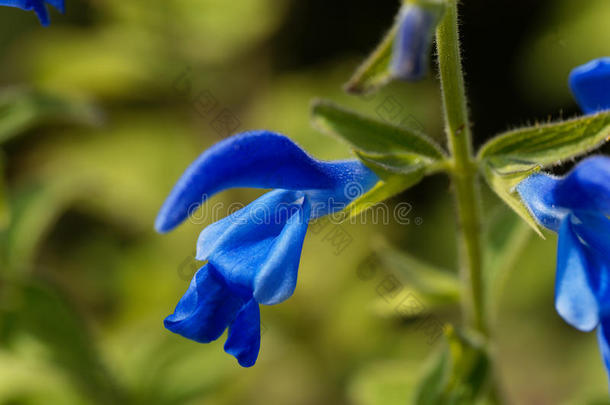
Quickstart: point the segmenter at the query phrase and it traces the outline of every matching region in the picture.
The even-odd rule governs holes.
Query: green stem
[[[482,257],[480,236],[481,224],[478,188],[477,166],[472,153],[472,142],[460,53],[456,0],[447,0],[447,10],[437,30],[437,48],[447,136],[452,159],[451,175],[456,195],[461,277],[464,283],[464,290],[468,293],[463,300],[463,310],[465,319],[476,330],[487,336],[487,324],[485,315],[482,270]]]

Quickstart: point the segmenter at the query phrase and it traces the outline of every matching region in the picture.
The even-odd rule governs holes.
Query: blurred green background
[[[199,223],[186,223],[169,235],[156,235],[152,228],[157,209],[182,171],[206,147],[237,131],[264,128],[286,133],[317,157],[327,159],[349,156],[348,147],[311,129],[307,110],[313,97],[326,97],[392,123],[416,126],[441,140],[442,120],[436,74],[418,84],[395,83],[375,96],[363,98],[343,94],[340,86],[390,26],[399,1],[251,0],[67,0],[65,16],[53,12],[51,28],[41,28],[32,13],[0,7],[0,158],[5,206],[1,208],[0,341],[0,404],[406,404],[429,356],[439,344],[416,320],[397,318],[395,308],[414,286],[403,280],[393,296],[382,294],[394,269],[365,267],[378,246],[395,246],[448,269],[455,268],[454,215],[447,178],[433,177],[388,204],[410,203],[409,225],[358,223],[310,231],[305,243],[296,294],[284,304],[262,309],[263,333],[260,357],[255,367],[245,370],[221,350],[224,339],[203,346],[167,332],[161,325],[187,287],[196,265],[192,257],[198,232],[213,219],[208,210]],[[465,0],[462,12],[464,52],[476,141],[478,145],[494,133],[539,120],[572,116],[578,112],[565,81],[571,67],[610,53],[610,3],[606,0],[499,1]],[[579,333],[563,323],[553,310],[555,236],[549,235],[546,242],[529,234],[524,250],[513,254],[496,324],[498,370],[506,396],[515,404],[603,404],[607,395],[607,381],[593,334]],[[208,202],[226,214],[230,202],[250,202],[260,191],[231,189]],[[425,311],[441,324],[456,320],[456,309],[421,297]],[[484,189],[486,213],[508,228],[511,218],[499,202]],[[338,246],[327,233],[339,229],[350,242]]]

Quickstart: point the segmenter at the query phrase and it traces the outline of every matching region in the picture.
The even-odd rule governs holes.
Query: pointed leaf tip
[[[389,155],[394,154],[414,154],[430,161],[444,159],[444,152],[431,138],[416,130],[392,125],[370,118],[326,100],[315,100],[312,104],[312,124],[319,130],[324,133],[341,138],[347,142],[359,151],[371,154]]]

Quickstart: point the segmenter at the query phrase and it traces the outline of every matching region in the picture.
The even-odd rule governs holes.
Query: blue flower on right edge
[[[562,318],[572,326],[582,331],[591,331],[597,327],[600,349],[607,372],[610,373],[610,157],[594,156],[583,160],[567,175],[559,178],[546,174],[537,173],[518,183],[517,190],[533,215],[541,225],[559,234],[555,294],[555,307]],[[571,90],[584,113],[591,114],[610,109],[610,57],[595,60],[573,70],[569,79]]]

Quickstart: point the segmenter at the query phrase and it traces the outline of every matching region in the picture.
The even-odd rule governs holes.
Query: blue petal
[[[20,8],[20,9],[28,11],[32,9],[32,0],[0,0],[0,6],[4,6]]]
[[[379,180],[376,175],[359,161],[353,160],[346,161],[324,162],[326,173],[333,179],[334,187],[330,189],[309,190],[305,192],[309,199],[312,209],[311,217],[315,219],[326,215],[341,211],[351,202],[365,193],[373,187]]]
[[[241,210],[207,227],[200,235],[197,246],[197,260],[208,260],[232,283],[250,289],[259,303],[274,304],[287,299],[292,293],[296,284],[296,278],[301,249],[306,231],[310,214],[310,205],[303,193],[284,190],[275,190],[264,195]]]
[[[600,350],[606,371],[610,377],[610,318],[604,318],[600,324],[597,335],[598,335],[598,342]]]
[[[581,212],[577,211],[572,215],[576,218],[573,221],[573,229],[580,239],[588,246],[601,258],[610,258],[610,221],[605,215],[599,214],[592,214],[588,212]]]
[[[574,212],[573,217],[572,226],[575,233],[582,242],[586,249],[591,266],[595,269],[590,275],[592,285],[597,294],[601,313],[610,313],[610,221],[606,216],[598,214],[591,214],[587,212]]]
[[[225,352],[234,356],[242,367],[250,367],[254,365],[257,359],[260,347],[260,313],[258,303],[252,299],[243,306],[230,326],[228,336],[224,346]]]
[[[303,206],[290,217],[280,235],[276,237],[268,255],[265,261],[260,268],[254,280],[254,296],[257,302],[268,305],[277,304],[289,298],[293,293],[296,286],[299,262],[310,216],[310,206],[305,197]]]
[[[46,5],[45,5],[43,0],[32,0],[32,6],[34,11],[39,19],[42,26],[48,26],[50,23],[49,14]]]
[[[424,9],[421,6],[409,4],[403,8],[399,17],[400,21],[398,30],[394,44],[392,59],[390,68],[393,76],[405,80],[413,81],[423,78],[427,72],[429,54],[436,21],[436,17],[434,13]]]
[[[610,158],[601,156],[594,156],[586,159],[579,163],[568,175],[558,182],[553,191],[553,195],[551,198],[556,204],[571,210],[587,211],[606,215],[610,215]]]
[[[27,11],[34,10],[38,17],[42,26],[48,26],[50,22],[48,11],[46,7],[45,2],[50,4],[63,13],[64,11],[64,0],[0,0],[0,6],[16,7]]]
[[[294,190],[321,189],[332,189],[335,185],[335,179],[327,173],[327,166],[313,159],[289,139],[281,135],[266,131],[253,131],[232,137],[222,141],[207,150],[187,169],[173,189],[160,211],[155,224],[157,231],[166,232],[172,229],[184,220],[192,211],[213,194],[228,188],[238,187],[275,188]]]
[[[537,173],[527,178],[517,185],[517,190],[528,208],[539,223],[551,230],[558,231],[560,222],[569,211],[578,211],[610,215],[610,157],[594,156],[586,159],[579,163],[569,174],[562,178],[556,178],[552,176]]]
[[[196,273],[188,289],[177,305],[174,313],[164,320],[164,325],[168,330],[192,340],[202,343],[208,343],[219,338],[246,301],[245,297],[230,288],[213,266],[207,264]]]
[[[594,283],[596,269],[587,250],[587,248],[578,237],[573,228],[576,219],[571,214],[562,222],[559,235],[556,280],[555,303],[556,310],[564,320],[579,330],[586,331],[592,330],[599,324],[599,310],[598,299],[596,295]]]
[[[560,180],[551,176],[537,173],[530,176],[518,184],[516,188],[522,199],[535,219],[543,226],[549,229],[557,232],[563,219],[567,215],[568,211],[556,203],[554,194],[554,190],[557,186]]]
[[[595,113],[604,110],[610,109],[610,58],[607,57],[594,60],[582,66],[576,68],[570,73],[569,80],[570,87],[575,98],[582,110],[588,114]]]

